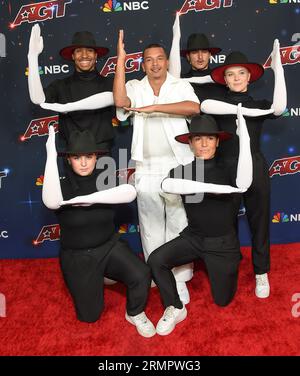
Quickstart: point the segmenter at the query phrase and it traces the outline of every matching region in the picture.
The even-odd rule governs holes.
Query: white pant
[[[171,169],[178,165],[175,159],[169,159],[160,158],[158,164],[153,163],[153,160],[136,164],[135,185],[137,192],[137,201],[141,240],[146,262],[151,252],[167,242],[177,237],[182,230],[187,226],[187,220],[185,211],[180,195],[166,194],[160,195],[161,189],[161,183]],[[190,280],[193,275],[193,263],[174,268],[173,272],[177,282],[182,282]]]

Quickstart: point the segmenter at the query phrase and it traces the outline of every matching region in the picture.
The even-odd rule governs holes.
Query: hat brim
[[[96,150],[90,151],[84,150],[86,151],[64,151],[58,152],[58,156],[62,157],[74,155],[78,155],[93,154],[95,153],[97,156],[101,156],[109,153],[109,150]]]
[[[211,48],[206,48],[192,49],[188,49],[182,50],[181,49],[180,54],[182,57],[186,57],[186,55],[190,52],[200,50],[207,50],[212,54],[210,55],[215,55],[222,51],[222,49],[221,48],[213,47]]]
[[[224,65],[214,68],[211,72],[211,76],[213,80],[217,83],[224,85],[226,85],[226,83],[224,77],[225,72],[228,68],[238,66],[245,67],[250,73],[251,74],[249,82],[251,83],[259,79],[264,73],[264,69],[262,65],[255,63],[233,63],[235,64],[230,64]]]
[[[195,132],[197,133],[188,133],[176,136],[175,139],[177,141],[184,144],[189,144],[190,138],[193,136],[200,135],[198,134],[213,135],[217,135],[220,141],[225,141],[231,138],[232,138],[232,134],[228,132],[220,131],[216,133],[201,133]]]
[[[59,53],[63,58],[67,60],[72,61],[72,55],[75,49],[77,48],[81,48],[85,47],[86,48],[91,48],[95,50],[97,54],[98,57],[101,57],[106,55],[109,51],[109,49],[105,47],[90,46],[76,45],[71,45],[73,46],[68,46],[61,49]]]

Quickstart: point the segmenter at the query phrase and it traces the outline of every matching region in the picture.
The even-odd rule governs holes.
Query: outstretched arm
[[[103,191],[99,191],[91,194],[82,196],[78,196],[74,198],[67,201],[62,201],[61,204],[62,205],[87,206],[95,204],[115,204],[128,203],[133,201],[136,197],[136,190],[132,185],[128,184],[124,184],[117,187],[111,188]]]
[[[93,110],[103,108],[114,105],[113,96],[113,92],[104,92],[96,94],[78,101],[64,104],[56,103],[41,103],[40,105],[43,109],[52,110],[52,111],[65,113],[73,111],[89,110]]]
[[[130,107],[131,102],[127,94],[125,83],[125,71],[126,53],[124,45],[124,31],[120,29],[117,47],[117,62],[114,80],[113,89],[114,102],[116,107]]]
[[[169,57],[169,68],[168,70],[170,74],[177,78],[180,78],[181,72],[181,68],[180,47],[180,37],[181,39],[180,23],[179,19],[180,15],[177,11],[173,27],[173,37],[172,44]]]
[[[39,104],[45,101],[45,96],[43,88],[41,83],[39,71],[38,56],[43,50],[43,39],[41,35],[40,27],[37,23],[32,27],[29,45],[28,58],[28,81],[29,93],[31,101],[35,104]]]
[[[59,208],[63,199],[61,188],[59,175],[57,163],[57,155],[55,143],[55,131],[53,126],[50,126],[48,139],[46,144],[47,156],[46,164],[45,168],[42,194],[42,198],[43,202],[47,208],[55,210]]]
[[[280,53],[280,45],[278,39],[275,39],[273,47],[273,50],[271,55],[272,57],[271,67],[274,73],[274,80],[275,78],[274,87],[273,102],[272,107],[276,116],[280,116],[286,108],[287,104],[287,93],[284,72],[281,60]]]
[[[195,115],[200,113],[200,104],[192,101],[183,101],[181,102],[165,104],[158,104],[137,108],[132,108],[124,107],[125,110],[133,112],[144,113],[152,113],[156,112],[176,115],[189,116]]]
[[[231,104],[217,100],[208,99],[201,102],[201,111],[208,114],[217,115],[238,115],[238,105]],[[272,108],[264,110],[260,109],[242,107],[241,111],[243,116],[254,117],[265,116],[274,113],[274,109]]]
[[[236,132],[239,137],[239,154],[237,172],[236,183],[237,187],[245,191],[249,188],[252,182],[253,176],[252,153],[251,155],[250,139],[247,128],[246,122],[242,114],[242,107],[241,102],[238,106],[237,121],[236,119],[237,128],[237,132]]]

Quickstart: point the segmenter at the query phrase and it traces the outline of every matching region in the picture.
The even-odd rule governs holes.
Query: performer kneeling
[[[104,307],[103,294],[103,281],[105,277],[122,282],[127,286],[127,293],[126,320],[135,325],[139,334],[145,337],[152,337],[155,333],[155,328],[144,312],[151,281],[150,268],[137,257],[129,248],[126,242],[119,239],[119,235],[115,233],[114,222],[114,211],[112,204],[131,202],[136,198],[135,187],[125,184],[97,192],[96,181],[102,171],[96,169],[97,157],[99,153],[94,136],[87,130],[81,132],[76,130],[71,134],[68,144],[66,154],[69,165],[66,178],[60,181],[57,164],[57,154],[55,146],[55,133],[53,127],[49,127],[49,139],[46,144],[47,152],[47,160],[45,169],[43,189],[43,202],[50,209],[55,210],[59,221],[61,232],[61,238],[60,263],[63,276],[74,302],[78,320],[91,323],[98,319]]]
[[[233,196],[247,190],[252,181],[252,163],[249,138],[246,125],[239,105],[238,122],[237,120],[240,145],[240,152],[237,170],[235,165],[223,164],[216,156],[216,150],[218,145],[231,137],[229,133],[220,131],[213,117],[209,115],[200,115],[193,118],[190,127],[190,133],[180,135],[175,137],[178,142],[189,143],[195,155],[195,159],[190,165],[178,167],[170,171],[169,176],[162,183],[162,192],[181,194],[184,204],[188,220],[188,226],[181,232],[180,236],[160,247],[151,254],[148,260],[148,264],[152,270],[153,278],[159,288],[165,310],[156,327],[156,332],[161,335],[166,335],[172,332],[177,323],[185,319],[187,315],[187,310],[179,298],[173,273],[171,272],[172,268],[199,259],[203,260],[207,268],[214,301],[217,305],[224,306],[228,305],[233,298],[237,288],[238,267],[241,259],[240,246],[236,231],[236,224],[238,212],[234,204]],[[197,181],[196,173],[204,162],[204,182]],[[191,200],[190,194],[205,192],[203,200]],[[186,177],[186,171],[192,171],[192,176]],[[185,179],[175,178],[181,174]]]

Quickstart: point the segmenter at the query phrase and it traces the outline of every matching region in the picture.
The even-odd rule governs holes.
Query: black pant
[[[252,248],[252,261],[255,274],[262,274],[267,273],[270,269],[270,242],[269,238],[270,204],[270,183],[268,171],[268,167],[262,153],[256,153],[252,155],[253,161],[253,181],[251,186],[243,195],[243,199],[246,210],[246,214],[251,232]],[[235,197],[237,208],[240,206],[240,196],[236,195]]]
[[[103,253],[103,247],[83,250],[78,250],[62,249],[60,253],[60,262],[63,275],[67,286],[73,299],[78,319],[85,322],[95,322],[99,317],[104,307],[103,294],[104,280],[104,276],[124,283],[127,287],[127,303],[126,308],[128,314],[134,316],[142,312],[146,304],[151,281],[151,277],[150,268],[130,250],[126,242],[118,240],[107,253]]]
[[[175,278],[171,270],[174,267],[200,259],[204,261],[208,272],[213,299],[216,304],[222,306],[226,306],[234,297],[237,287],[238,269],[241,257],[238,239],[234,233],[226,236],[211,238],[197,238],[197,245],[196,247],[194,239],[181,235],[152,252],[148,260],[148,265],[151,267],[153,278],[159,288],[164,307],[172,305],[177,308],[182,308],[182,304],[178,295]]]

